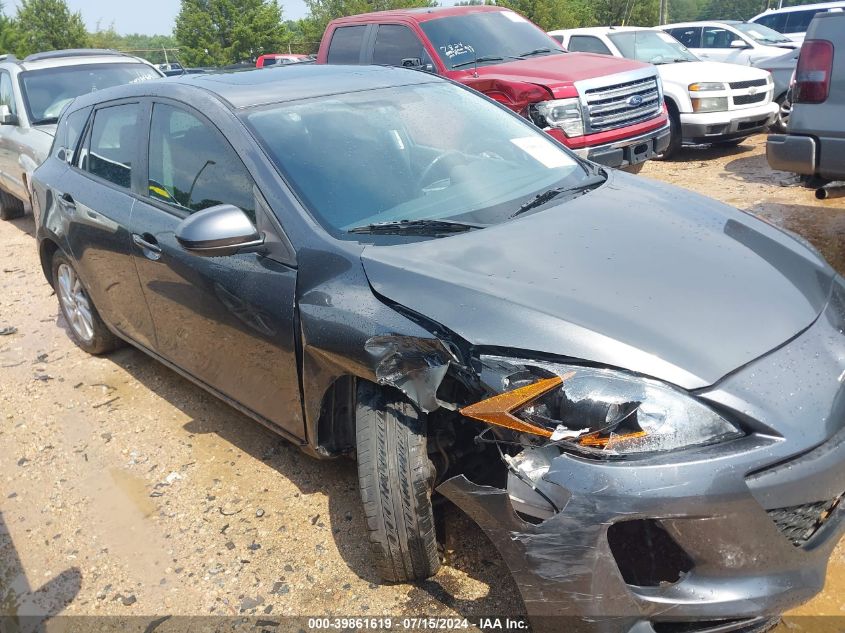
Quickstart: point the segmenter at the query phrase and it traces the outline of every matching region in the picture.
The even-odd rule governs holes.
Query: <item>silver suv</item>
[[[800,52],[793,89],[793,105],[787,133],[769,135],[767,145],[767,159],[772,168],[813,177],[815,182],[845,180],[845,120],[842,113],[845,108],[845,38],[845,13],[829,12],[816,15],[809,27]]]
[[[77,96],[118,85],[162,77],[160,71],[144,60],[114,51],[94,49],[76,49],[38,53],[19,60],[12,55],[0,55],[0,219],[6,220],[21,216],[30,205],[32,172],[45,160],[50,150],[59,116],[65,107]]]

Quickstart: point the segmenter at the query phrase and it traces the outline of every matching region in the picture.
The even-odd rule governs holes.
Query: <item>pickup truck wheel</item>
[[[4,191],[0,191],[0,220],[9,220],[24,216],[25,208],[23,202]]]
[[[669,105],[670,136],[669,145],[658,158],[664,160],[670,158],[681,149],[683,137],[680,116],[675,107]]]
[[[121,340],[112,333],[105,324],[96,309],[71,262],[61,251],[57,251],[53,257],[52,268],[52,278],[61,311],[69,327],[71,337],[75,344],[90,354],[98,355],[112,351],[122,344]]]
[[[745,141],[747,137],[743,137],[745,138],[726,140],[728,141],[719,141],[711,144],[715,147],[730,148],[739,146]]]
[[[428,578],[436,573],[440,566],[431,498],[436,472],[427,454],[426,416],[415,408],[400,392],[360,381],[357,391],[356,428],[357,458],[360,490],[368,527],[372,551],[380,574],[385,581],[404,582]]]

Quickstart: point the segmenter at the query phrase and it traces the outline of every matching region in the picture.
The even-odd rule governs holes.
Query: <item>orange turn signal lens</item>
[[[514,411],[558,387],[566,380],[576,373],[571,372],[561,377],[557,376],[542,380],[484,400],[460,409],[460,413],[467,417],[520,432],[530,433],[548,438],[552,436],[552,431],[526,422],[513,415]]]
[[[583,446],[599,448],[605,449],[611,441],[620,441],[628,439],[633,439],[646,436],[648,432],[644,431],[631,432],[632,433],[602,437],[596,436],[596,435],[584,437],[579,440],[579,444]]]

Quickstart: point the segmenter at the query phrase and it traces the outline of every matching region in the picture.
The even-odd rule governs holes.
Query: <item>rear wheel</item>
[[[24,203],[18,199],[4,191],[0,191],[0,220],[11,220],[23,216],[25,211]]]
[[[357,392],[356,431],[358,469],[360,490],[368,527],[372,551],[381,576],[387,581],[404,582],[428,578],[436,573],[440,566],[431,498],[436,471],[428,457],[426,435],[426,415],[420,412],[400,392],[360,381]]]
[[[54,286],[62,313],[69,326],[71,337],[78,346],[87,352],[96,355],[110,352],[121,345],[121,340],[110,331],[102,320],[81,281],[72,263],[61,251],[57,251],[53,257],[52,276]]]

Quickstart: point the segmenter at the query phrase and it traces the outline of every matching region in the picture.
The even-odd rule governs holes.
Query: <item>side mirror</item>
[[[746,42],[740,39],[734,39],[730,44],[730,48],[735,49],[744,49],[751,48]]]
[[[429,63],[423,63],[422,59],[418,57],[412,58],[403,58],[401,61],[401,67],[406,68],[417,70],[421,70],[427,72],[434,72],[434,68],[433,64]]]
[[[15,114],[11,113],[10,107],[6,104],[2,104],[4,105],[0,105],[0,125],[18,125],[18,118]]]
[[[196,255],[212,257],[233,255],[242,252],[255,251],[263,246],[264,240],[245,213],[234,205],[222,204],[195,213],[184,220],[176,227],[175,236],[177,240],[184,249]]]

